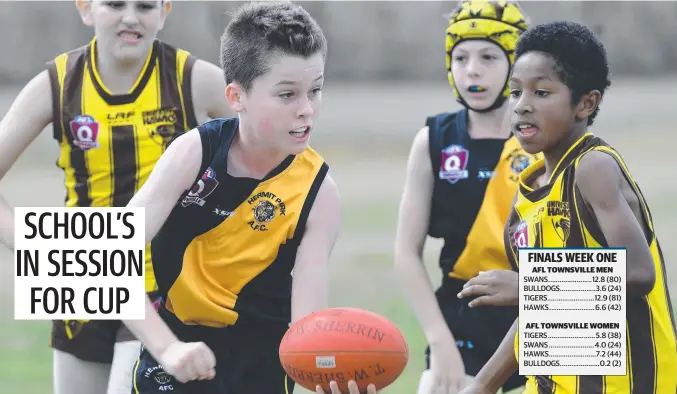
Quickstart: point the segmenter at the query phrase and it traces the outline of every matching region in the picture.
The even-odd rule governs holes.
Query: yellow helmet
[[[514,53],[517,42],[520,36],[527,28],[526,18],[519,7],[515,2],[504,1],[493,1],[463,0],[451,14],[448,27],[446,31],[446,68],[448,72],[448,79],[458,100],[467,107],[456,88],[451,70],[451,54],[454,47],[465,40],[472,39],[483,39],[494,43],[504,50],[511,66],[514,62]],[[498,108],[509,94],[507,79],[501,96],[497,97],[497,102],[485,111]]]

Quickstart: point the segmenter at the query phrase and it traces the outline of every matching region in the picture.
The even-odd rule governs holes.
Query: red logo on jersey
[[[210,195],[215,189],[219,183],[216,177],[215,171],[209,166],[198,181],[191,189],[182,201],[182,206],[186,207],[192,204],[196,204],[200,206],[204,206],[206,197]]]
[[[92,116],[86,115],[77,115],[70,123],[70,127],[73,138],[73,144],[85,151],[90,149],[99,147],[99,142],[97,141],[99,132],[99,124]]]
[[[451,145],[441,151],[441,162],[439,175],[440,179],[444,179],[453,184],[459,180],[468,178],[468,172],[466,169],[470,152],[459,145]]]
[[[215,174],[214,170],[210,167],[208,167],[205,172],[202,176],[201,179],[204,180],[209,179],[213,179],[215,178]]]
[[[528,225],[526,221],[521,221],[517,226],[513,235],[515,247],[518,249],[521,248],[525,248],[529,247],[529,242]]]

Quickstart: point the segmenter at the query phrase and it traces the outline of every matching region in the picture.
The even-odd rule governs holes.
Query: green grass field
[[[402,177],[411,138],[427,114],[457,108],[444,85],[431,87],[412,86],[375,88],[348,86],[326,88],[325,109],[318,126],[314,144],[327,158],[342,195],[342,222],[341,233],[332,258],[332,306],[352,306],[368,309],[392,319],[406,335],[411,351],[409,364],[400,379],[383,392],[389,394],[414,394],[424,362],[425,339],[402,294],[393,269],[393,245],[397,207],[403,181]],[[672,171],[677,163],[674,153],[674,128],[670,111],[677,99],[677,78],[666,81],[622,81],[611,90],[593,130],[613,144],[621,151],[648,199],[663,248],[672,289],[673,302],[677,302],[677,243],[673,241],[677,226],[677,216],[672,195],[677,189],[677,181]],[[13,322],[12,280],[13,276],[12,255],[0,246],[0,353],[0,393],[51,394],[51,353],[48,347],[49,325],[45,322]],[[62,176],[53,164],[56,152],[47,132],[20,158],[15,167],[0,184],[0,193],[16,206],[59,206],[62,202]],[[426,100],[413,103],[403,99],[402,108],[369,108],[366,104],[384,97],[409,97],[413,90]],[[441,243],[432,241],[426,247],[426,265],[435,282],[439,281],[436,258]],[[4,113],[15,92],[0,94],[0,113]],[[361,97],[357,103],[352,97]]]

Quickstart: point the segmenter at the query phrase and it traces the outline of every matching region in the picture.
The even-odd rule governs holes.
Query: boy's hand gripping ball
[[[333,308],[316,312],[299,320],[288,329],[280,344],[279,355],[282,365],[288,376],[298,384],[314,392],[318,384],[326,393],[330,392],[329,383],[334,379],[343,393],[348,393],[348,381],[353,380],[357,383],[361,393],[366,393],[368,384],[374,384],[377,390],[381,390],[396,380],[403,371],[408,361],[409,352],[407,344],[399,329],[389,320],[372,312],[351,308]]]

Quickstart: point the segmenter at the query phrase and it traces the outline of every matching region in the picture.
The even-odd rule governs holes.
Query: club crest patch
[[[467,168],[469,157],[469,151],[460,145],[451,145],[441,151],[441,160],[439,174],[439,178],[447,181],[453,184],[462,179],[468,179],[468,173]]]
[[[73,138],[73,144],[81,149],[85,151],[99,147],[98,139],[100,128],[100,124],[91,115],[78,115],[72,120],[69,123],[71,134]]]
[[[256,221],[260,224],[261,223],[266,223],[271,221],[275,216],[276,207],[269,201],[265,200],[261,200],[258,205],[253,208],[254,217]]]
[[[196,204],[202,206],[206,203],[205,199],[215,190],[219,183],[216,178],[215,172],[210,166],[202,176],[200,180],[196,183],[184,198],[181,203],[184,208],[192,204]]]
[[[261,191],[250,197],[247,202],[251,207],[253,219],[247,222],[254,231],[269,231],[269,226],[273,223],[273,219],[279,215],[282,217],[286,216],[286,206],[284,201],[274,193],[269,191]]]
[[[525,221],[521,221],[516,227],[513,237],[514,244],[517,249],[529,247],[529,238],[528,223]]]
[[[531,161],[529,156],[525,154],[521,153],[516,153],[513,157],[510,165],[512,170],[515,174],[519,174],[530,165]]]

